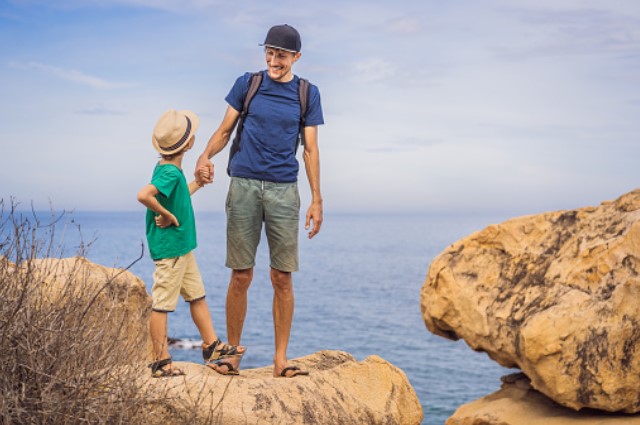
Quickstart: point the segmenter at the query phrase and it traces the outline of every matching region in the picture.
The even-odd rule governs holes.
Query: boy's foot
[[[202,353],[205,363],[214,361],[228,357],[240,355],[240,356],[244,354],[246,350],[246,347],[242,346],[231,345],[223,343],[218,339],[210,344],[203,343],[202,348]]]
[[[148,365],[151,369],[152,377],[157,378],[171,377],[182,376],[186,374],[182,370],[172,366],[172,360],[170,356],[169,358],[161,360],[156,361]]]

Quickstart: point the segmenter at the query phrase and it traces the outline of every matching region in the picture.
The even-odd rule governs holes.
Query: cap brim
[[[293,53],[298,53],[298,51],[285,48],[278,46],[267,44],[259,44],[259,46],[265,47],[269,47],[285,51]]]

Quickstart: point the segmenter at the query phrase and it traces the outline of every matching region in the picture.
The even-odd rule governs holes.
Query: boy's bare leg
[[[150,318],[150,332],[153,345],[153,349],[154,361],[166,359],[170,357],[168,350],[167,331],[167,313],[165,312],[152,311]]]
[[[205,345],[207,346],[215,342],[218,338],[214,328],[207,302],[205,298],[203,298],[190,302],[190,311],[192,319],[198,330]]]
[[[273,305],[273,312],[275,343],[274,370],[274,376],[279,376],[282,371],[287,365],[287,350],[291,329],[294,310],[294,298],[292,277],[292,273],[288,272],[284,272],[271,268],[271,279],[274,290]]]

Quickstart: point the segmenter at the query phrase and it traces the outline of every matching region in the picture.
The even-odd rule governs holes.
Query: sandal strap
[[[220,358],[242,354],[238,350],[238,346],[234,345],[224,344],[219,338],[210,345],[203,349],[203,357],[205,361],[216,360]]]
[[[173,364],[172,363],[172,358],[170,357],[168,358],[156,361],[148,365],[149,368],[151,368],[153,374],[159,370],[162,370],[165,366]]]
[[[210,360],[213,356],[215,352],[218,345],[222,343],[220,339],[218,337],[218,339],[208,346],[202,350],[203,359],[206,361]]]

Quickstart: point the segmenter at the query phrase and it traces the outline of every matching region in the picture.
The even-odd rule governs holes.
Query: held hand
[[[161,228],[166,228],[171,226],[172,225],[176,226],[174,227],[179,227],[179,223],[176,217],[172,214],[171,213],[168,217],[160,215],[156,215],[155,220],[156,225]]]
[[[312,203],[307,212],[306,216],[305,229],[309,230],[311,222],[313,222],[313,228],[309,231],[308,236],[309,239],[313,238],[320,230],[323,219],[323,214],[322,203]]]
[[[212,181],[211,175],[209,170],[208,167],[203,166],[203,167],[198,168],[195,173],[196,181],[197,184],[202,187],[207,184],[210,184]]]
[[[196,170],[194,174],[197,181],[200,177],[205,185],[213,182],[214,172],[214,167],[212,162],[208,159],[206,157],[200,156],[196,165]]]

